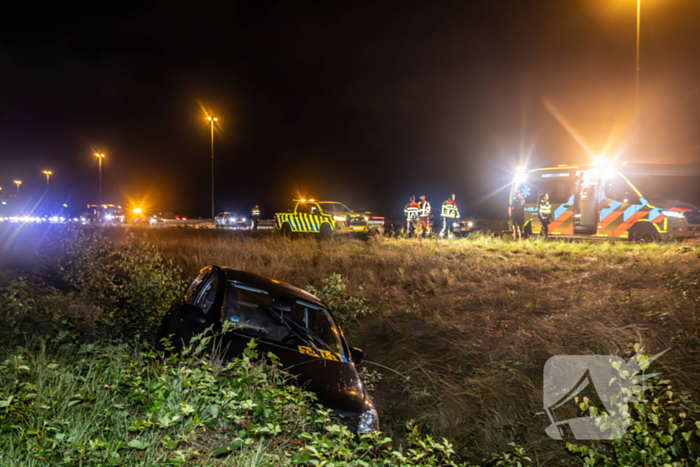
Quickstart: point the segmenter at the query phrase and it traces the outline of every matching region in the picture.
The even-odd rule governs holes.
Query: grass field
[[[458,452],[478,457],[507,450],[511,441],[522,446],[539,465],[569,465],[572,461],[562,442],[550,440],[543,431],[550,421],[542,412],[542,373],[545,360],[554,355],[615,354],[629,359],[637,342],[651,355],[671,347],[654,365],[673,386],[674,392],[690,394],[697,402],[700,388],[700,248],[682,244],[631,245],[624,243],[579,243],[545,242],[537,239],[521,242],[484,236],[448,241],[386,238],[344,239],[321,242],[308,238],[290,240],[274,236],[247,237],[220,231],[146,230],[134,232],[138,240],[155,245],[162,254],[181,269],[183,279],[192,277],[204,265],[218,264],[266,275],[301,287],[328,288],[328,279],[338,273],[347,288],[347,299],[363,298],[361,316],[344,316],[346,336],[350,344],[364,349],[367,362],[362,365],[375,383],[374,397],[379,409],[382,429],[401,442],[407,421],[414,420],[422,433],[451,440]],[[122,230],[108,233],[117,243],[126,238]]]
[[[427,432],[448,438],[469,451],[498,451],[514,440],[545,461],[558,456],[562,445],[543,434],[549,420],[542,413],[542,374],[544,362],[552,355],[612,354],[631,357],[633,343],[641,343],[650,354],[673,347],[658,363],[665,377],[697,397],[700,380],[699,300],[700,296],[700,248],[677,244],[631,245],[624,243],[573,243],[532,241],[520,242],[483,236],[451,241],[431,241],[396,239],[343,240],[320,243],[313,239],[286,240],[274,237],[255,239],[215,232],[183,232],[149,231],[144,234],[191,277],[202,265],[219,264],[259,273],[303,287],[318,286],[333,273],[340,274],[352,295],[364,295],[376,311],[344,329],[350,342],[366,352],[368,369],[380,371],[383,377],[374,396],[382,412],[383,427],[401,433],[405,419],[416,419]]]

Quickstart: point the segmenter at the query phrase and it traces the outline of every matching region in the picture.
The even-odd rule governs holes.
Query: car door
[[[220,322],[221,310],[221,304],[223,300],[223,291],[219,286],[222,273],[218,268],[208,268],[203,269],[197,277],[190,283],[181,300],[164,319],[164,333],[159,337],[173,336],[170,343],[179,349],[189,344],[191,337],[204,331],[207,327]],[[192,320],[194,307],[201,311],[202,320]]]
[[[298,203],[296,210],[296,214],[294,218],[294,221],[296,225],[296,231],[301,232],[314,232],[312,225],[310,221],[310,210],[309,203]]]

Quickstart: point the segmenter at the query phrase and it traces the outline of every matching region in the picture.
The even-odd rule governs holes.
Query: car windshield
[[[256,338],[262,338],[295,347],[299,345],[307,346],[311,343],[320,350],[327,350],[345,356],[340,337],[340,332],[326,309],[300,300],[276,300],[264,289],[235,281],[229,281],[227,287],[223,319],[231,323],[237,331]]]
[[[350,208],[341,203],[330,202],[328,203],[319,203],[321,209],[325,212],[332,213],[351,212]]]

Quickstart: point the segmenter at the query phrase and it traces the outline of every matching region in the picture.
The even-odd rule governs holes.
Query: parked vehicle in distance
[[[124,223],[124,214],[121,207],[113,204],[102,204],[100,205],[87,205],[88,210],[81,214],[80,219],[84,223],[101,223],[107,225],[114,225]]]
[[[473,221],[464,219],[454,219],[452,224],[452,228],[454,235],[459,236],[466,236],[473,231],[474,225]]]
[[[216,228],[244,229],[248,228],[250,224],[250,220],[245,217],[238,214],[234,212],[223,212],[218,214],[215,218],[215,224]]]
[[[297,203],[293,212],[287,213],[276,213],[274,219],[275,229],[286,236],[293,232],[314,233],[319,235],[323,238],[329,238],[334,235],[364,233],[368,232],[368,217],[360,213],[355,213],[342,203],[331,201],[318,201],[301,199]]]
[[[226,349],[225,358],[232,359],[241,354],[250,340],[254,338],[262,355],[271,352],[278,356],[285,369],[297,377],[298,381],[318,396],[320,402],[340,415],[350,428],[360,433],[370,433],[378,430],[378,417],[371,398],[365,389],[355,366],[364,358],[361,350],[349,347],[343,334],[325,305],[316,297],[294,286],[252,273],[216,266],[204,267],[190,284],[182,296],[165,315],[159,329],[159,339],[171,336],[171,343],[178,351],[187,345],[192,337],[210,327],[217,333],[223,333],[223,323],[228,322],[227,332],[222,335],[221,349]]]

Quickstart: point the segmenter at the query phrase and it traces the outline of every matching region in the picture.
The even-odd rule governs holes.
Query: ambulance
[[[685,239],[700,236],[700,214],[697,207],[677,200],[647,199],[630,181],[625,175],[626,162],[619,166],[598,157],[594,164],[580,165],[562,165],[555,167],[532,169],[518,168],[512,183],[509,210],[509,222],[512,228],[512,217],[515,194],[519,190],[525,199],[525,209],[524,226],[526,235],[539,234],[542,228],[537,211],[539,196],[548,192],[552,210],[548,235],[559,236],[573,236],[626,239],[632,242],[648,242]]]

